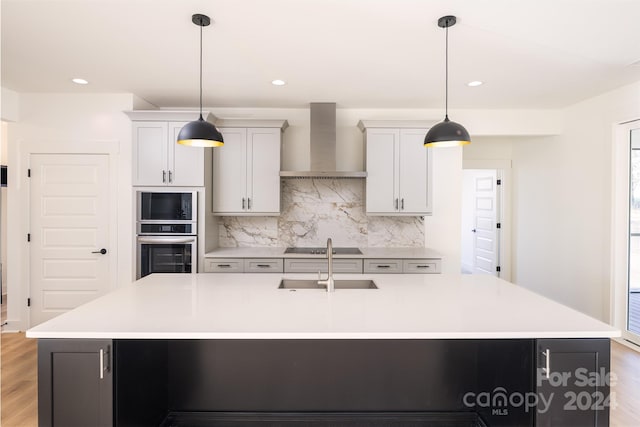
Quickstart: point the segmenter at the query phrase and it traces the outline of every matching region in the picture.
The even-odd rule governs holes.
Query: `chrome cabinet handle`
[[[220,268],[229,268],[232,266],[229,264],[218,264],[217,266]]]
[[[398,210],[398,198],[396,198],[395,201],[395,210]]]
[[[429,265],[418,265],[415,267],[420,268],[429,268]]]
[[[541,353],[545,356],[545,366],[543,369],[545,373],[545,376],[548,380],[550,377],[550,350],[548,349]]]
[[[242,198],[242,209],[245,210],[245,198]]]
[[[106,352],[102,347],[99,351],[99,377],[100,379],[104,379],[104,374],[106,370],[107,373],[110,369],[110,364],[109,360],[110,354],[110,349],[108,345]],[[107,359],[107,363],[105,365],[105,355]]]
[[[168,171],[168,182],[171,183],[172,181],[172,171]]]
[[[268,268],[271,266],[268,264],[257,264],[257,267],[262,268]]]
[[[384,269],[390,268],[390,265],[378,265],[377,268]]]
[[[163,170],[162,173],[163,173],[163,177],[162,182],[165,183],[166,183],[166,171]]]
[[[404,198],[402,198],[401,201],[401,210],[404,210]]]
[[[101,249],[97,251],[92,251],[91,253],[95,254],[99,254],[98,253],[103,255],[107,253],[107,250],[104,248]]]
[[[251,208],[251,202],[250,200],[252,199],[248,198],[247,199],[247,210],[250,210]]]

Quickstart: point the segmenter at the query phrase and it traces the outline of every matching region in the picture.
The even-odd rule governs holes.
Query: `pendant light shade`
[[[200,115],[198,120],[187,123],[179,132],[177,143],[179,144],[198,147],[219,147],[224,145],[222,134],[218,130],[213,124],[204,120],[202,114],[202,31],[203,27],[210,25],[210,17],[200,14],[194,14],[192,17],[192,22],[200,27]]]
[[[448,28],[456,24],[456,16],[443,16],[438,21],[438,26],[446,29],[445,81],[445,91],[446,95],[445,100],[445,117],[443,121],[435,125],[430,129],[425,137],[424,142],[424,147],[445,147],[465,145],[471,142],[468,131],[460,124],[449,120],[448,115]]]

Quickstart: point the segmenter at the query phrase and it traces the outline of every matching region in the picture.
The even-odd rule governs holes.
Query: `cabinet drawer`
[[[432,259],[415,259],[411,260],[403,260],[403,273],[412,273],[431,274],[440,273],[440,260]]]
[[[364,262],[364,273],[402,273],[403,264],[401,259],[365,259]]]
[[[284,260],[284,273],[316,273],[319,271],[325,273],[328,271],[328,263],[326,259],[312,259],[290,258]],[[363,264],[362,259],[333,259],[333,269],[334,273],[354,273],[361,274],[363,271]]]
[[[283,259],[279,259],[244,259],[244,271],[247,273],[259,273],[263,272],[282,273],[283,271]]]
[[[244,272],[244,259],[221,259],[223,258],[211,259],[209,258],[204,260],[204,272],[215,273],[240,273]]]

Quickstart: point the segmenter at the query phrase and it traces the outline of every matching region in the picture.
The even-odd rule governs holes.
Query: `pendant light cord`
[[[202,33],[203,35],[203,23],[201,18],[200,23],[200,76],[200,92],[199,90],[200,98],[200,120],[203,120],[202,113],[202,77],[203,49],[202,44],[203,46],[203,41],[202,43],[203,38]]]
[[[446,34],[445,38],[446,42],[445,55],[445,121],[449,121],[448,116],[448,32],[449,26],[448,22],[445,31],[446,29]]]

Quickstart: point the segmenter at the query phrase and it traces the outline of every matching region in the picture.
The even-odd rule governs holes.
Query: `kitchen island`
[[[495,277],[464,275],[361,275],[374,281],[379,289],[339,289],[331,293],[316,289],[278,289],[282,274],[154,274],[29,330],[26,336],[39,339],[39,414],[41,425],[61,425],[75,417],[95,425],[312,425],[485,425],[497,426],[546,425],[608,425],[609,338],[621,335],[618,330],[576,311]],[[309,278],[313,275],[285,275],[289,278]]]

